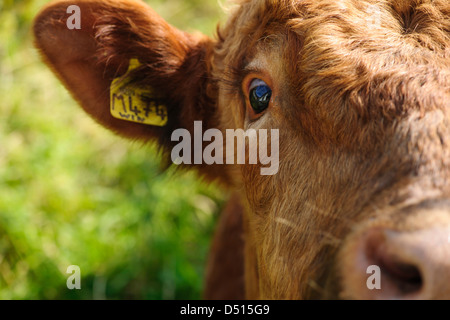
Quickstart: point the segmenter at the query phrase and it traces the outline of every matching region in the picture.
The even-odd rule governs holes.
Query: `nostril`
[[[409,261],[409,259],[403,256],[401,250],[396,250],[389,245],[389,241],[386,241],[386,233],[382,231],[372,233],[367,242],[366,253],[368,259],[372,264],[376,265],[380,268],[384,286],[390,288],[390,290],[395,291],[396,295],[403,296],[417,293],[423,288],[423,278],[419,267],[413,262]]]
[[[382,227],[372,227],[355,234],[346,244],[340,254],[340,258],[342,262],[340,272],[342,289],[340,295],[345,298],[356,299],[375,299],[379,300],[394,299],[450,299],[450,247],[447,242],[450,232],[450,227],[440,227],[403,231]]]
[[[422,286],[422,277],[420,271],[415,265],[397,260],[397,258],[392,256],[380,256],[379,259],[379,266],[382,273],[385,277],[385,281],[391,281],[394,286],[398,289],[399,293],[404,295],[408,294],[412,294],[421,290]]]

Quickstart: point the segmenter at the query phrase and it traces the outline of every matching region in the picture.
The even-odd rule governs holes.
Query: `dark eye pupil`
[[[258,114],[262,112],[268,108],[270,101],[272,93],[271,89],[267,86],[266,85],[262,85],[256,87],[250,91],[250,103],[255,112]]]

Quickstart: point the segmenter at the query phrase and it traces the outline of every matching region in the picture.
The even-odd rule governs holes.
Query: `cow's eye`
[[[249,89],[249,98],[250,104],[255,113],[255,114],[259,114],[266,110],[269,106],[272,95],[272,91],[270,87],[263,81],[259,79],[254,79],[251,83]]]

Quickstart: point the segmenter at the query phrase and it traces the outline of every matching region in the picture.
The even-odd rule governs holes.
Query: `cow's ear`
[[[205,129],[215,127],[216,92],[215,87],[209,76],[209,62],[214,42],[206,36],[188,34],[169,25],[149,7],[140,1],[118,0],[72,0],[52,3],[41,11],[34,23],[35,44],[48,64],[88,114],[101,124],[120,135],[133,139],[142,140],[157,139],[166,151],[176,144],[169,139],[174,129],[183,128],[193,133],[194,121],[201,120]]]

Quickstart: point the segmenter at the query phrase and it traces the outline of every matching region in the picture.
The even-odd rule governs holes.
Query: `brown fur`
[[[210,300],[240,300],[245,298],[244,279],[244,239],[242,215],[243,209],[240,203],[240,195],[234,194],[221,215],[211,248],[208,261],[208,267],[206,271],[204,298]]]
[[[356,297],[349,293],[345,276],[349,254],[361,234],[371,226],[382,226],[406,231],[420,229],[423,215],[401,214],[403,208],[426,201],[448,199],[450,170],[450,3],[446,0],[338,0],[241,0],[226,25],[218,30],[218,40],[186,34],[168,25],[150,9],[136,1],[69,1],[82,7],[84,29],[78,32],[68,31],[65,24],[67,2],[59,2],[44,9],[35,22],[36,44],[46,60],[84,108],[96,120],[121,135],[142,140],[157,138],[165,151],[171,149],[170,134],[176,127],[192,130],[193,120],[203,120],[207,128],[232,129],[237,128],[250,129],[275,128],[280,130],[280,169],[275,176],[260,176],[258,166],[197,166],[200,172],[210,180],[217,179],[229,188],[242,188],[243,224],[245,239],[245,297],[282,299]],[[145,65],[133,75],[135,83],[141,86],[149,85],[162,92],[169,108],[170,124],[164,129],[126,123],[113,119],[108,112],[108,89],[112,79],[125,71],[128,60],[136,56]],[[228,281],[238,284],[239,260],[227,281],[217,259],[221,256],[230,263],[234,248],[226,245],[227,230],[239,230],[227,214],[222,220],[213,247],[208,292]],[[241,82],[250,74],[271,79],[274,96],[271,107],[257,121],[250,121]],[[433,220],[450,226],[450,215],[445,215]],[[370,9],[375,9],[380,23],[367,23],[374,16]],[[241,297],[240,285],[236,285],[234,297]],[[240,245],[237,237],[230,237],[231,241]],[[225,297],[234,296],[228,289]]]

